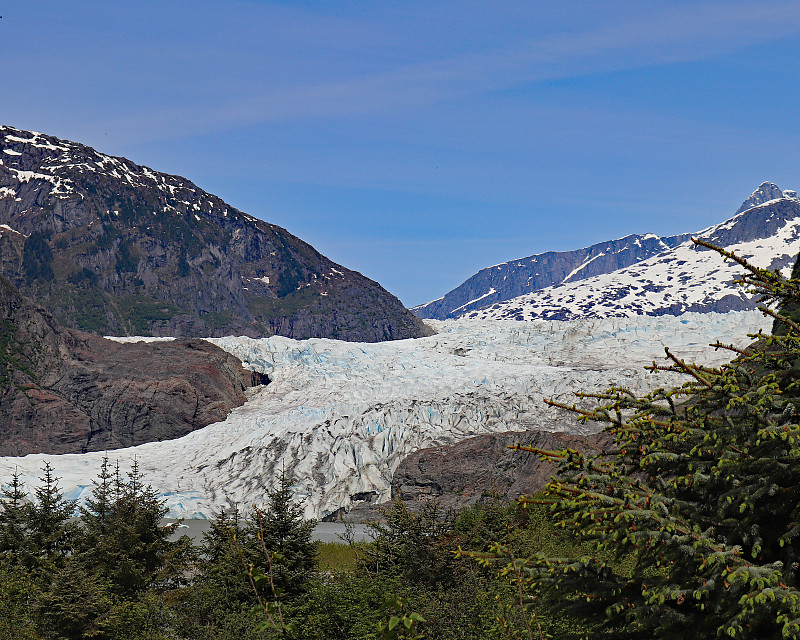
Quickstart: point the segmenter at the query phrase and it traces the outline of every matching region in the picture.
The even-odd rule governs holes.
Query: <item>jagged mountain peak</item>
[[[748,198],[744,200],[742,204],[734,214],[738,214],[751,208],[775,200],[786,198],[798,200],[797,192],[793,190],[782,190],[775,184],[766,180],[758,186]]]
[[[441,298],[413,309],[420,317],[441,319],[462,317],[531,319],[538,316],[552,319],[575,318],[588,314],[679,313],[690,309],[700,311],[751,308],[755,305],[743,292],[730,284],[735,274],[730,265],[721,271],[704,258],[702,267],[681,267],[694,261],[696,252],[689,233],[666,237],[644,234],[629,236],[570,252],[550,252],[484,269]],[[694,234],[722,247],[738,247],[745,257],[753,257],[758,264],[772,268],[785,268],[792,264],[800,248],[800,202],[795,191],[781,189],[771,182],[763,182],[730,219]],[[689,272],[699,287],[693,294],[680,290],[689,286]],[[710,291],[718,292],[726,300],[713,302]],[[615,285],[617,275],[626,285]],[[725,285],[715,280],[725,278]],[[679,252],[683,257],[673,260]]]
[[[478,309],[544,288],[580,280],[627,266],[670,249],[690,237],[685,235],[660,238],[653,233],[633,234],[572,251],[542,253],[488,267],[478,272],[457,288],[438,299],[412,309],[419,317],[438,319],[456,318]]]
[[[485,319],[515,319],[520,320],[543,319],[560,320],[577,318],[617,316],[679,314],[690,311],[700,312],[754,309],[758,302],[735,282],[742,270],[739,265],[695,244],[689,238],[671,249],[623,268],[581,280],[543,289],[471,312],[467,317]],[[800,252],[800,201],[787,197],[770,200],[744,210],[726,221],[693,235],[728,250],[758,266],[780,270],[787,276]]]
[[[183,177],[159,172],[124,158],[106,155],[86,145],[4,125],[0,129],[0,268],[16,287],[52,312],[64,325],[104,334],[200,336],[237,334],[254,336],[323,337],[368,341],[415,337],[430,331],[377,283],[332,261],[284,229],[241,212]]]

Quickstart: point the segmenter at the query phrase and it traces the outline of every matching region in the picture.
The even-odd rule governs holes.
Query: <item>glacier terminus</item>
[[[111,451],[106,455],[125,472],[135,459],[145,479],[166,502],[170,517],[209,518],[219,510],[235,505],[244,510],[261,503],[282,472],[293,476],[295,497],[303,501],[306,517],[320,517],[354,506],[363,495],[372,495],[378,502],[389,498],[392,473],[405,455],[422,448],[453,443],[483,433],[537,429],[585,434],[594,428],[542,402],[546,397],[572,403],[574,391],[600,391],[621,384],[638,393],[679,382],[677,374],[649,373],[644,367],[663,358],[665,345],[686,360],[717,366],[730,358],[730,352],[708,348],[715,340],[744,346],[752,333],[769,329],[771,323],[756,310],[722,313],[687,313],[682,315],[615,317],[560,321],[486,321],[470,319],[427,321],[437,332],[434,336],[379,343],[359,343],[322,339],[295,340],[279,336],[256,339],[241,336],[209,339],[242,360],[245,366],[268,375],[271,383],[252,389],[246,403],[230,413],[226,419],[179,438]],[[84,500],[91,492],[104,452],[58,455],[35,454],[0,458],[0,482],[7,483],[15,470],[31,492],[46,460],[51,464],[68,499]]]

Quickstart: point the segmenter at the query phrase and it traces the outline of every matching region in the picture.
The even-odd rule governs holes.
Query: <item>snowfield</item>
[[[621,316],[676,314],[693,311],[699,312],[755,309],[755,301],[746,289],[735,283],[744,271],[739,264],[722,258],[715,252],[694,244],[690,238],[680,244],[627,267],[598,275],[568,282],[575,272],[568,274],[563,283],[538,290],[464,314],[468,318],[489,322],[501,319],[511,320],[603,318]],[[771,200],[743,211],[726,221],[699,232],[694,236],[724,248],[762,268],[779,269],[788,277],[800,251],[800,217],[796,217],[798,200],[794,197]],[[595,256],[580,266],[579,271],[599,256]]]
[[[253,369],[268,374],[272,383],[251,390],[248,401],[225,419],[178,439],[107,452],[111,461],[127,471],[135,457],[145,479],[166,501],[171,517],[205,518],[222,508],[236,504],[245,509],[263,502],[265,490],[272,487],[282,470],[294,476],[296,497],[304,500],[306,517],[322,517],[367,496],[388,500],[392,473],[404,456],[417,449],[455,442],[477,434],[534,428],[577,433],[590,431],[593,425],[579,425],[573,417],[542,403],[546,397],[572,402],[572,393],[579,390],[603,390],[613,385],[624,385],[639,393],[680,381],[676,374],[652,374],[643,369],[655,359],[662,360],[666,345],[683,358],[718,366],[731,354],[706,347],[716,339],[744,346],[749,334],[771,325],[758,311],[719,313],[532,322],[459,320],[429,321],[439,333],[428,338],[369,344],[316,339],[298,341],[280,337],[257,339],[234,337],[210,339]],[[0,457],[0,480],[6,484],[16,468],[30,491],[36,486],[45,459],[51,463],[67,497],[82,500],[90,493],[104,453]]]

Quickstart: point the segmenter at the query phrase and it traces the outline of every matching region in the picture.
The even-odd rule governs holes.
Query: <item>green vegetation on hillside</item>
[[[164,505],[143,482],[136,466],[125,474],[105,460],[91,497],[80,510],[80,520],[72,520],[75,504],[65,500],[51,469],[46,465],[33,502],[26,501],[26,490],[16,475],[3,487],[0,527],[0,636],[39,639],[156,639],[242,640],[265,638],[368,640],[409,637],[482,639],[515,637],[524,610],[509,579],[454,554],[455,547],[485,551],[485,540],[501,536],[523,556],[541,549],[571,555],[580,551],[552,525],[545,510],[522,510],[512,504],[486,503],[457,514],[442,512],[433,501],[416,513],[399,501],[386,510],[384,523],[373,525],[374,541],[320,545],[310,541],[314,523],[303,520],[300,507],[291,500],[291,481],[285,477],[275,491],[265,493],[266,508],[245,518],[236,511],[219,514],[197,548],[185,536],[173,541],[175,526],[161,527]],[[538,610],[537,621],[547,633],[559,635],[566,621],[545,608]],[[393,617],[412,626],[387,629]],[[19,629],[19,635],[1,636],[5,628]]]
[[[48,282],[54,278],[53,265],[53,253],[45,237],[39,231],[35,231],[25,240],[23,251],[22,267],[26,278],[29,283],[40,278]]]

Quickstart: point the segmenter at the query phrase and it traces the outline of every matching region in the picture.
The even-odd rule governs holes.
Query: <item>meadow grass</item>
[[[321,542],[318,547],[319,551],[319,569],[322,571],[353,571],[356,567],[356,550],[348,544],[340,542]]]

